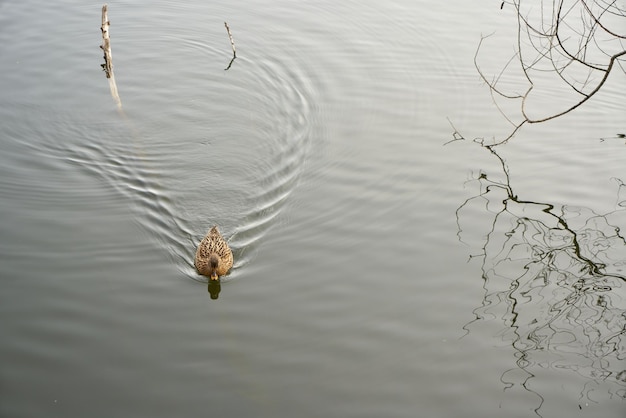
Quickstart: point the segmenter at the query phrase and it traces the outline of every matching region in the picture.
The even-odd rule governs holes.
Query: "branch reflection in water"
[[[545,397],[534,388],[544,386],[546,382],[530,382],[543,370],[548,369],[557,373],[570,372],[578,375],[581,380],[579,408],[591,402],[600,402],[602,398],[626,398],[626,302],[623,294],[626,283],[626,241],[619,225],[626,226],[626,186],[622,180],[615,179],[618,185],[616,209],[601,216],[586,208],[566,206],[559,207],[551,203],[523,200],[514,193],[506,164],[493,147],[483,145],[501,164],[503,179],[495,181],[482,172],[475,181],[479,187],[479,193],[465,201],[457,210],[458,234],[462,243],[475,242],[478,252],[469,259],[480,260],[485,293],[482,305],[474,310],[475,319],[466,326],[468,333],[480,322],[492,320],[502,321],[504,326],[497,335],[515,349],[516,366],[503,372],[501,378],[505,390],[522,389],[536,395],[539,401],[535,410],[538,416]]]

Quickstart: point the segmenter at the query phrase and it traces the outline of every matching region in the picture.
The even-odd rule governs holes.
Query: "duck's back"
[[[225,275],[232,267],[233,263],[233,257],[232,252],[227,243],[219,232],[217,226],[213,226],[200,243],[197,250],[195,260],[195,266],[198,271],[203,271],[205,267],[209,264],[209,258],[212,253],[215,253],[220,259],[217,272],[219,276]]]

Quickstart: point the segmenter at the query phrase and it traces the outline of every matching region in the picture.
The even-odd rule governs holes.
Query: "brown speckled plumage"
[[[213,226],[200,243],[196,251],[195,266],[199,274],[207,276],[212,280],[217,280],[219,276],[225,275],[233,266],[233,255],[227,243],[219,232],[217,226]],[[213,266],[211,262],[212,255],[218,256],[216,261],[213,256],[214,261]]]

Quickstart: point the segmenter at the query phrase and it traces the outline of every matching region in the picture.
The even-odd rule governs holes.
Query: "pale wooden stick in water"
[[[102,66],[109,81],[110,88],[112,97],[113,97],[119,110],[122,108],[121,100],[119,96],[114,76],[111,50],[109,32],[110,23],[107,16],[108,7],[105,3],[102,8],[102,24],[101,28],[103,41],[101,48],[104,52],[104,58],[105,62]]]
[[[106,78],[110,78],[112,73],[112,61],[110,43],[109,30],[110,22],[108,21],[107,10],[108,6],[105,3],[102,8],[102,22],[101,29],[103,41],[101,48],[104,52],[104,58],[105,62],[102,66],[106,74]]]

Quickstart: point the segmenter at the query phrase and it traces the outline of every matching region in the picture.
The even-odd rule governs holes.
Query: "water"
[[[0,416],[329,416],[346,417],[483,416],[624,416],[626,391],[624,353],[625,197],[624,141],[615,135],[623,132],[623,75],[616,75],[598,96],[573,114],[545,124],[527,126],[495,155],[470,140],[498,136],[510,129],[497,112],[471,61],[481,34],[499,30],[489,40],[485,63],[495,68],[510,57],[512,9],[494,4],[403,2],[319,2],[303,5],[280,1],[209,4],[202,2],[110,2],[109,9],[114,67],[122,108],[118,111],[101,68],[100,3],[65,1],[52,7],[41,1],[0,4],[0,91],[0,215],[0,331]],[[206,279],[193,272],[194,247],[214,223],[229,238],[236,259],[233,271],[221,281],[218,300],[210,299]],[[223,21],[229,22],[239,55],[226,72],[232,54]],[[540,98],[548,109],[560,91],[555,85]],[[448,143],[454,131],[447,118],[467,140]]]

